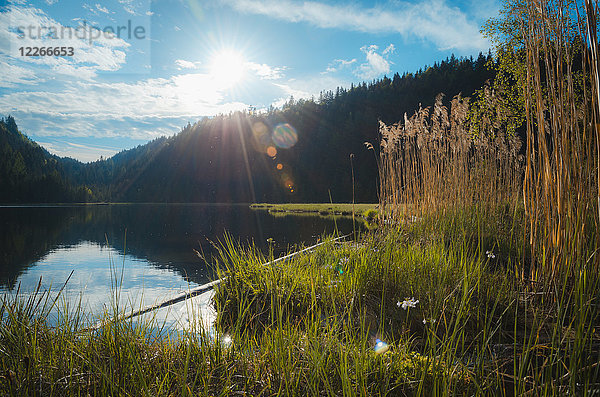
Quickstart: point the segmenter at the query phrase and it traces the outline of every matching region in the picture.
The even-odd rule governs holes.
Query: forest
[[[477,95],[486,82],[493,82],[499,64],[490,55],[479,54],[476,59],[451,57],[412,73],[396,73],[392,76],[323,92],[316,98],[295,100],[292,96],[280,109],[271,108],[262,112],[252,110],[204,118],[186,126],[174,136],[159,138],[138,147],[120,152],[112,157],[85,164],[73,159],[56,157],[25,136],[35,131],[20,131],[14,118],[10,116],[0,120],[0,203],[88,202],[330,202],[347,202],[352,200],[352,186],[354,182],[357,202],[377,202],[377,173],[376,156],[365,147],[365,141],[375,145],[379,142],[379,122],[393,123],[423,107],[431,106],[439,93],[445,94],[445,103],[460,93],[464,97]],[[293,135],[293,142],[277,142],[274,133],[277,129]]]

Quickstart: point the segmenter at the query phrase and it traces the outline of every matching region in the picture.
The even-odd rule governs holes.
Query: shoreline
[[[290,203],[282,204],[260,203],[255,203],[250,205],[250,209],[266,211],[272,213],[301,214],[316,214],[324,216],[333,215],[348,216],[352,216],[353,206],[355,215],[369,219],[377,218],[379,205],[375,203],[371,204],[362,203],[358,204],[346,203]]]

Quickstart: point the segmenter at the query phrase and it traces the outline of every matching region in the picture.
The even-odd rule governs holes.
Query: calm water
[[[119,278],[121,304],[136,307],[149,304],[211,280],[211,265],[199,258],[195,251],[203,252],[207,259],[215,254],[212,244],[228,234],[242,243],[252,241],[266,253],[268,249],[267,238],[274,238],[273,246],[276,256],[297,244],[311,245],[324,233],[331,233],[336,229],[333,221],[317,217],[274,217],[265,212],[252,211],[245,205],[206,205],[192,204],[178,205],[133,204],[123,205],[4,207],[0,207],[0,293],[14,293],[19,284],[23,293],[31,292],[37,285],[41,276],[43,287],[58,290],[73,271],[63,295],[63,303],[73,306],[80,301],[87,313],[99,314],[110,307],[115,275]],[[340,232],[346,233],[352,230],[351,220],[339,218],[337,225]]]

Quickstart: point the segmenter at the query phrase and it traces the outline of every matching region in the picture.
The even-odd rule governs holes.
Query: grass
[[[347,204],[333,203],[335,204],[311,203],[275,204],[258,203],[249,205],[251,209],[261,211],[267,211],[272,217],[286,217],[290,216],[311,217],[317,216],[324,219],[335,221],[341,218],[352,219],[354,225],[359,224],[362,229],[372,230],[378,227],[376,221],[379,217],[378,204],[355,204],[353,209],[353,204]],[[354,209],[355,218],[351,217]]]
[[[4,298],[0,334],[1,368],[5,375],[0,384],[0,393],[6,395],[56,394],[67,395],[146,394],[150,395],[229,394],[243,392],[254,395],[283,393],[292,395],[356,393],[360,394],[413,393],[445,378],[457,390],[468,390],[468,373],[452,362],[424,355],[410,347],[417,344],[408,333],[411,327],[419,326],[423,309],[419,307],[406,313],[397,308],[396,299],[416,286],[378,283],[381,276],[401,280],[399,272],[414,266],[414,262],[425,258],[431,266],[422,274],[429,277],[442,253],[417,248],[395,253],[371,239],[357,245],[328,243],[312,254],[287,262],[274,269],[262,267],[267,258],[255,249],[242,249],[229,242],[222,252],[220,272],[230,278],[216,291],[216,304],[220,314],[217,326],[221,335],[228,335],[233,342],[228,345],[198,329],[177,340],[156,336],[152,330],[160,324],[122,321],[114,322],[98,332],[85,332],[81,313],[59,315],[56,327],[49,326],[47,320],[52,304],[48,302],[49,294],[40,292],[29,297]],[[413,262],[402,270],[374,264],[387,257],[401,261],[410,257]],[[388,301],[385,310],[401,332],[396,332],[380,319],[382,313],[378,307],[382,300]],[[373,349],[377,337],[389,343],[390,351],[379,356]],[[439,280],[448,289],[454,288],[452,279]]]
[[[353,204],[337,203],[330,204],[326,203],[291,203],[277,204],[258,203],[250,205],[250,208],[256,210],[265,210],[274,213],[303,214],[318,214],[324,216],[333,215],[352,216]],[[354,204],[355,215],[370,219],[376,219],[378,204]]]
[[[473,208],[460,214],[429,216],[380,229],[364,235],[356,242],[337,243],[330,241],[310,252],[274,266],[264,265],[270,258],[253,247],[244,247],[225,239],[216,265],[219,276],[228,278],[216,289],[214,302],[218,313],[214,334],[198,327],[175,338],[156,331],[161,326],[153,320],[109,322],[102,331],[85,331],[85,315],[78,311],[61,310],[52,327],[47,320],[54,303],[47,293],[3,297],[0,329],[0,395],[233,395],[394,395],[553,394],[570,392],[579,396],[596,387],[600,351],[598,305],[600,287],[599,276],[588,268],[577,279],[559,280],[552,292],[520,280],[511,269],[512,257],[522,255],[505,231],[510,229],[515,215],[499,210],[493,214]],[[419,300],[413,307],[402,308],[402,302]]]
[[[258,341],[248,349],[258,352],[275,331],[290,330],[283,350],[286,372],[300,393],[361,394],[523,394],[589,394],[597,387],[600,346],[596,329],[600,326],[599,312],[593,302],[598,302],[600,277],[592,269],[583,267],[577,278],[557,278],[552,291],[542,284],[520,280],[518,267],[514,266],[524,252],[517,250],[523,235],[507,236],[505,230],[513,230],[514,218],[522,219],[522,214],[498,211],[493,214],[473,208],[462,213],[425,218],[368,235],[358,243],[326,246],[309,255],[273,268],[263,267],[260,254],[231,245],[224,252],[220,274],[228,278],[215,295],[219,325],[243,345],[248,341]],[[398,378],[399,373],[387,373],[382,379],[371,373],[374,383],[365,385],[361,374],[352,369],[363,367],[354,360],[369,360],[378,339],[391,345],[389,357],[402,361],[397,352],[413,354],[429,363],[426,371],[421,367],[411,367],[413,377]],[[328,345],[344,346],[345,352],[358,351],[348,363],[342,358],[331,358],[332,369],[314,368],[321,375],[318,386],[307,381],[303,374],[320,355],[307,352],[306,343],[316,343],[323,349]],[[397,305],[410,298],[420,301],[415,307],[404,310]],[[384,390],[377,388],[382,382],[394,386]],[[322,382],[331,382],[333,389],[327,389]]]

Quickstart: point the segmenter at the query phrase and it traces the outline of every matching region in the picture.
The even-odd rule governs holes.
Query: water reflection
[[[59,288],[73,270],[73,275],[65,291],[65,298],[71,305],[81,297],[85,309],[97,314],[110,304],[115,269],[120,279],[122,270],[121,302],[133,307],[149,304],[210,280],[213,276],[210,265],[197,256],[194,250],[203,252],[208,259],[215,253],[212,243],[222,238],[226,232],[242,242],[253,241],[265,252],[269,250],[267,239],[272,238],[276,255],[285,251],[292,245],[301,243],[312,244],[323,232],[332,233],[335,227],[333,221],[316,217],[272,217],[268,213],[251,211],[246,205],[174,205],[130,205],[59,206],[33,207],[0,207],[0,292],[14,291],[18,283],[24,291],[33,290],[42,276],[44,287]],[[340,232],[349,232],[352,228],[351,221],[342,218],[336,222]]]
[[[60,247],[50,252],[40,261],[23,272],[18,279],[21,286],[20,293],[29,294],[35,290],[41,277],[41,291],[49,290],[58,292],[68,278],[69,280],[61,295],[61,299],[72,308],[80,304],[83,312],[98,316],[105,312],[112,313],[114,309],[113,304],[118,303],[118,308],[141,308],[197,285],[196,283],[188,283],[178,273],[169,269],[151,266],[145,261],[130,255],[124,255],[113,248],[102,246],[92,242],[84,241],[75,246]],[[8,292],[5,286],[0,291]],[[118,302],[115,301],[115,296],[119,298]]]

